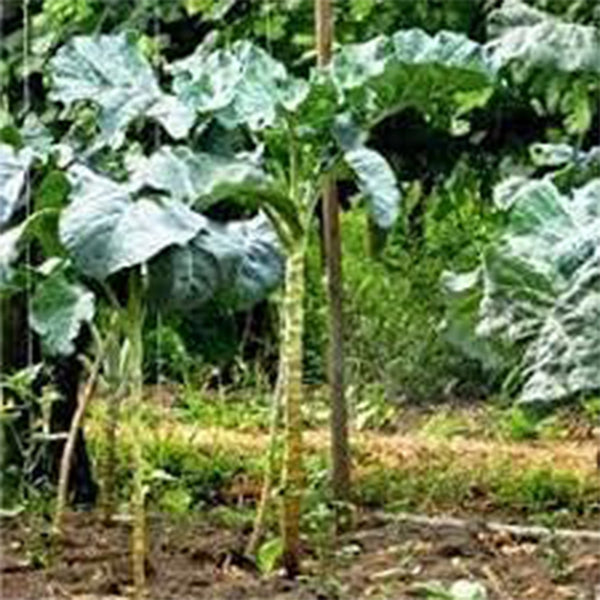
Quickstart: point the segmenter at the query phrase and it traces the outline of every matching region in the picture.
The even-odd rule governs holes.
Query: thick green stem
[[[283,558],[284,566],[289,577],[295,577],[300,571],[300,522],[301,500],[304,487],[304,475],[302,461],[302,371],[303,306],[305,282],[304,259],[304,244],[296,243],[288,256],[286,267],[285,293],[283,302],[282,337],[282,355],[284,359],[285,377],[282,388],[282,398],[285,414],[285,451],[282,484],[282,518]]]
[[[140,411],[143,399],[143,342],[142,335],[144,316],[142,296],[142,282],[139,273],[135,272],[131,275],[129,286],[129,299],[127,311],[128,323],[129,352],[128,377],[130,384],[130,399],[132,411],[132,459],[134,471],[133,489],[131,500],[131,508],[133,520],[132,541],[132,567],[135,599],[140,600],[146,597],[146,575],[145,571],[146,555],[146,534],[145,501],[142,444],[141,440],[142,426],[140,419]]]

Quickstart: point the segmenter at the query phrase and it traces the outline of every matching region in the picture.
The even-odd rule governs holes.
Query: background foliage
[[[389,235],[385,249],[379,256],[365,256],[365,246],[374,244],[365,238],[365,215],[350,213],[344,219],[346,285],[350,382],[358,387],[381,381],[389,398],[437,398],[448,394],[471,397],[497,390],[511,367],[490,353],[482,363],[480,351],[457,355],[451,341],[462,332],[457,322],[441,336],[440,324],[448,315],[438,277],[446,270],[464,271],[477,266],[480,254],[503,220],[492,205],[492,188],[505,174],[544,174],[545,169],[529,162],[528,148],[532,142],[573,142],[587,150],[597,141],[598,111],[588,74],[557,75],[553,98],[549,98],[547,73],[541,90],[534,75],[525,77],[512,70],[505,75],[517,85],[494,97],[484,109],[477,109],[469,127],[459,120],[451,133],[429,127],[419,115],[408,110],[376,127],[369,142],[388,158],[405,187],[404,213]],[[66,109],[61,115],[47,100],[43,84],[47,62],[56,47],[76,34],[100,32],[134,32],[140,50],[157,66],[188,55],[202,37],[215,46],[228,47],[238,39],[250,36],[299,74],[306,74],[313,63],[313,3],[307,0],[223,0],[215,3],[202,0],[101,2],[97,0],[33,0],[29,3],[31,39],[23,43],[21,3],[10,3],[4,17],[0,69],[0,140],[14,144],[17,129],[41,148],[44,143],[43,127],[82,143],[92,135],[95,117],[89,108]],[[160,369],[181,379],[181,345],[195,358],[218,366],[225,380],[235,380],[240,347],[245,360],[272,374],[277,342],[273,308],[265,303],[250,312],[218,314],[227,327],[211,331],[212,318],[200,326],[182,318],[159,325],[160,337],[150,320],[147,334],[151,340],[165,339]],[[491,39],[487,19],[502,5],[522,15],[524,3],[477,0],[393,2],[377,0],[340,0],[337,4],[337,42],[344,43],[363,41],[373,36],[416,27],[433,34],[448,28],[483,43]],[[309,381],[322,382],[325,340],[324,300],[317,238],[312,239],[305,360]],[[530,0],[525,8],[544,11],[574,24],[599,26],[600,14],[597,3],[586,0]],[[45,181],[40,203],[61,202],[63,181],[51,168],[40,175]],[[125,167],[108,152],[100,159],[123,176]],[[342,185],[344,203],[352,202],[356,189]],[[230,216],[219,204],[210,210],[217,219]],[[146,364],[147,377],[156,378],[156,364],[150,359]],[[140,139],[148,137],[140,124]]]

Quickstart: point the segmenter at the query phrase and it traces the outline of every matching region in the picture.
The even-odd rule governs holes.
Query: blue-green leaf
[[[36,211],[18,225],[0,233],[0,292],[12,289],[14,283],[15,267],[19,260],[28,241],[35,239],[39,242],[44,252],[49,256],[56,254],[60,254],[61,250],[57,237],[57,230],[58,210],[48,208]]]
[[[369,209],[376,224],[383,229],[389,229],[394,223],[399,213],[400,194],[396,178],[392,169],[384,157],[376,151],[363,146],[358,146],[345,152],[344,157],[345,161],[355,175],[359,188],[367,203]]]
[[[134,184],[141,187],[145,185],[155,189],[167,192],[174,198],[192,204],[199,200],[202,207],[238,190],[250,186],[257,186],[267,181],[266,175],[258,166],[247,160],[243,160],[204,153],[195,153],[187,147],[180,147],[162,147],[146,159],[139,162],[135,171],[132,175]]]
[[[202,114],[216,117],[221,124],[229,128],[245,125],[256,131],[273,126],[280,110],[294,110],[308,94],[308,88],[304,83],[289,76],[284,66],[263,50],[247,41],[238,41],[229,49],[221,49],[210,53],[202,46],[190,57],[174,63],[171,68],[174,78],[174,89],[183,102]]]
[[[239,310],[247,308],[263,299],[279,285],[283,278],[284,260],[276,234],[267,219],[262,214],[252,219],[226,223],[208,222],[206,227],[185,246],[170,248],[150,263],[150,295],[158,305],[170,305],[176,309],[192,310],[218,297],[220,305]]]
[[[497,337],[521,349],[520,379],[522,383],[521,402],[549,402],[562,400],[600,389],[600,329],[597,325],[600,318],[600,179],[594,179],[568,196],[563,194],[548,180],[533,180],[516,187],[508,204],[508,223],[500,238],[485,249],[483,263],[483,298],[479,307],[478,333],[486,337]]]
[[[69,282],[63,272],[60,270],[52,274],[37,286],[31,305],[29,317],[31,327],[40,337],[45,352],[51,355],[70,355],[75,351],[74,342],[79,334],[82,324],[91,322],[94,316],[95,308],[94,295],[81,285]]]
[[[0,229],[10,221],[14,214],[23,204],[24,199],[23,194],[28,172],[30,168],[34,157],[32,152],[29,149],[17,150],[13,147],[5,144],[0,144]]]
[[[527,6],[520,0],[510,0],[489,15],[490,31],[496,37],[485,45],[502,77],[519,90],[535,101],[536,110],[549,114],[563,115],[565,127],[569,133],[579,135],[588,132],[600,97],[600,30],[592,26],[564,22],[553,16]]]
[[[101,280],[118,271],[148,262],[153,257],[169,246],[187,244],[205,225],[205,219],[179,201],[165,200],[159,201],[146,198],[134,200],[129,187],[97,174],[82,166],[75,166],[69,172],[72,188],[72,202],[63,212],[60,222],[60,233],[61,241],[73,257],[77,265],[85,274]]]
[[[78,101],[94,102],[100,109],[100,128],[104,141],[115,148],[122,145],[127,127],[133,120],[146,116],[155,119],[162,124],[170,135],[177,139],[185,137],[193,125],[195,118],[195,112],[183,104],[175,97],[162,92],[150,65],[135,44],[124,34],[117,35],[85,36],[76,37],[60,48],[50,63],[52,82],[51,98],[68,105]]]
[[[22,224],[0,233],[0,292],[4,291],[10,288],[14,275],[14,265],[19,256],[19,246],[21,242],[24,229],[24,225]]]
[[[421,30],[413,29],[398,32],[390,37],[380,36],[366,43],[346,45],[335,55],[332,67],[332,76],[347,106],[360,122],[367,126],[407,107],[413,107],[441,125],[449,126],[453,118],[487,102],[496,82],[494,66],[483,46],[457,33],[443,31],[431,36]]]
[[[491,53],[496,66],[502,69],[514,68],[518,71],[515,76],[520,81],[530,78],[536,70],[546,70],[565,73],[579,73],[600,74],[600,54],[598,50],[600,43],[600,33],[595,27],[563,22],[540,11],[535,11],[535,18],[525,19],[517,19],[514,12],[523,10],[523,2],[508,2],[503,7],[492,12],[489,18],[491,23],[496,23],[503,18],[506,25],[494,31],[498,36],[485,46]]]

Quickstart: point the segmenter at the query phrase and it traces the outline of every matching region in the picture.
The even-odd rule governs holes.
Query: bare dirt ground
[[[150,598],[156,600],[400,600],[414,598],[414,584],[435,580],[449,583],[462,578],[474,578],[486,586],[491,600],[597,600],[600,589],[600,543],[550,540],[516,539],[507,534],[491,533],[472,526],[462,530],[383,522],[373,515],[361,515],[355,531],[342,536],[330,547],[320,552],[306,548],[305,576],[299,582],[290,582],[277,575],[261,576],[253,564],[241,557],[245,532],[216,527],[206,521],[155,517],[151,521],[151,545],[149,570]],[[73,514],[68,517],[64,547],[49,555],[38,523],[29,522],[26,517],[2,523],[1,596],[3,600],[121,600],[130,592],[129,565],[129,530],[126,523],[105,528],[93,514]]]

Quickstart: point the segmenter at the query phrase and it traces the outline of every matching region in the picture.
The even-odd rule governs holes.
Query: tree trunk
[[[283,562],[287,575],[292,578],[299,574],[300,566],[300,515],[304,478],[302,460],[302,364],[303,350],[302,345],[304,309],[303,305],[305,284],[304,246],[301,240],[295,243],[288,256],[286,266],[285,294],[283,302],[282,339],[285,375],[282,387],[282,399],[285,417],[285,436],[286,440],[282,484],[282,518]]]

